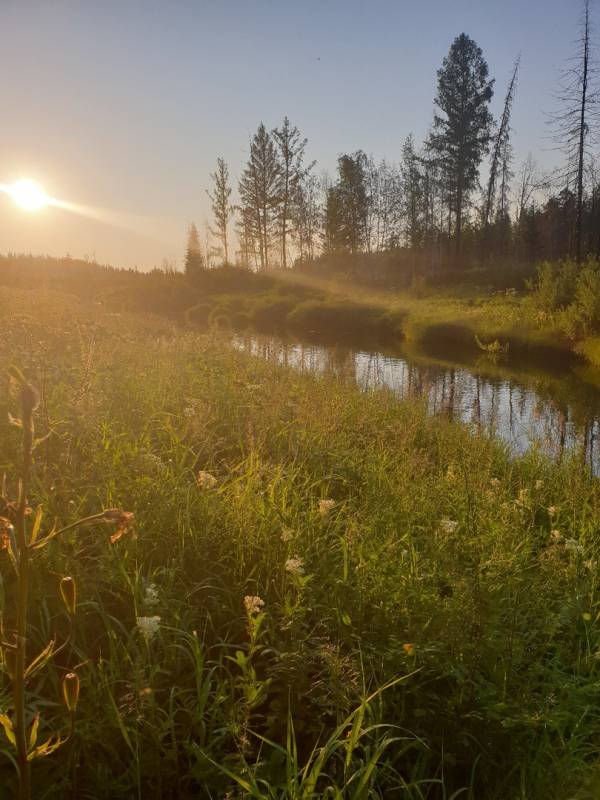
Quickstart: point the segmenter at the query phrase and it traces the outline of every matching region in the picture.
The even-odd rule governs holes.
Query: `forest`
[[[572,257],[577,263],[600,254],[600,178],[597,153],[598,131],[596,71],[590,5],[586,3],[574,52],[559,81],[547,115],[548,150],[556,151],[558,167],[542,171],[532,153],[516,165],[513,151],[511,113],[517,99],[521,58],[519,54],[504,85],[492,78],[482,50],[468,34],[457,35],[437,73],[433,118],[429,135],[420,144],[409,134],[394,159],[377,161],[363,149],[339,155],[335,176],[321,171],[309,157],[308,140],[288,118],[270,132],[262,122],[249,143],[249,155],[238,182],[238,201],[233,204],[228,165],[219,157],[208,193],[212,202],[213,219],[203,243],[195,225],[190,230],[186,268],[230,262],[255,270],[290,268],[323,274],[344,270],[355,278],[410,284],[440,273],[490,267],[495,271]],[[495,119],[489,108],[494,94],[502,98],[501,111]],[[227,226],[234,218],[238,249],[233,248]]]

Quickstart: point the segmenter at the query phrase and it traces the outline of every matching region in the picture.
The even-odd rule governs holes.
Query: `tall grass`
[[[59,295],[0,290],[6,321],[0,348],[0,368],[17,361],[40,388],[39,435],[56,430],[36,454],[30,502],[63,527],[104,507],[135,511],[137,538],[126,536],[107,547],[106,536],[91,528],[49,544],[31,567],[30,645],[40,651],[63,614],[56,577],[69,574],[78,586],[78,611],[70,654],[82,684],[75,727],[70,744],[33,765],[34,798],[222,797],[491,798],[581,797],[598,777],[600,633],[597,560],[600,491],[579,460],[554,466],[536,452],[514,461],[498,442],[441,418],[430,418],[418,402],[399,403],[385,391],[364,395],[348,384],[280,369],[233,351],[216,336],[175,332],[165,321],[118,316],[79,305]],[[50,727],[62,720],[60,674],[50,669],[29,689],[28,714],[43,709]],[[4,421],[11,401],[0,394],[1,468],[13,473],[19,465],[19,434]],[[8,676],[3,675],[0,712],[12,713]],[[0,774],[7,793],[15,783],[9,758]],[[5,592],[11,579],[7,558],[1,565]]]

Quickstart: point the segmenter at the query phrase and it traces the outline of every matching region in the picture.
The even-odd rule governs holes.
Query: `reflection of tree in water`
[[[600,431],[600,393],[572,374],[557,383],[537,376],[528,387],[516,380],[496,379],[465,369],[417,362],[376,352],[354,351],[342,346],[325,346],[287,341],[273,337],[239,334],[232,341],[235,347],[264,359],[303,371],[330,373],[342,379],[354,382],[364,390],[381,387],[388,388],[401,398],[424,398],[430,413],[447,415],[451,419],[461,420],[497,434],[506,441],[515,453],[522,453],[534,442],[538,442],[546,451],[559,460],[576,447],[596,473],[600,473],[600,454],[597,442]]]

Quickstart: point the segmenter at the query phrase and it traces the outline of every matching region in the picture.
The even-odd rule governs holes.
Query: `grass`
[[[448,800],[452,798],[593,798],[598,782],[600,643],[598,578],[600,489],[579,459],[557,466],[535,452],[516,460],[496,441],[381,391],[365,394],[327,377],[301,375],[234,352],[216,333],[181,332],[163,318],[119,313],[52,292],[0,288],[3,323],[0,370],[17,363],[41,391],[37,435],[54,431],[36,455],[30,503],[63,526],[108,507],[134,511],[137,529],[112,544],[104,527],[66,534],[60,546],[51,543],[31,565],[30,650],[42,650],[52,633],[66,635],[58,582],[67,574],[77,582],[78,602],[70,645],[28,690],[27,715],[44,710],[42,738],[65,727],[61,698],[61,675],[75,669],[82,684],[73,738],[53,755],[33,763],[34,798],[295,798],[328,797]],[[19,432],[5,421],[15,405],[6,392],[0,394],[0,466],[13,486],[19,458]],[[6,740],[0,780],[6,796],[14,796],[15,777]],[[1,564],[4,599],[11,596],[11,567],[6,556]],[[12,713],[7,676],[3,677],[0,712]]]

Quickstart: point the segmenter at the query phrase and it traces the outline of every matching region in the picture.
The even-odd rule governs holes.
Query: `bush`
[[[574,300],[563,313],[561,320],[562,326],[566,333],[572,338],[580,338],[600,331],[600,265],[597,261],[590,259],[583,267],[577,278],[575,283]]]
[[[537,271],[537,278],[534,282],[530,282],[528,286],[531,291],[531,301],[536,309],[545,314],[550,314],[564,308],[573,301],[578,268],[575,262],[567,260],[556,263],[545,262],[539,265]]]

